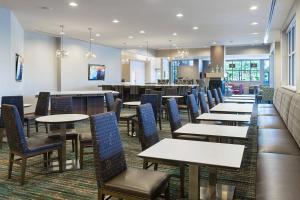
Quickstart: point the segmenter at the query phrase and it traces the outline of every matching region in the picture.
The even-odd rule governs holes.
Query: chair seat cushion
[[[258,104],[258,108],[274,108],[276,107],[272,104]]]
[[[77,133],[75,129],[68,129],[66,135],[66,139],[68,140],[77,139],[77,138],[79,134],[80,133]],[[54,138],[60,137],[61,133],[58,131],[60,130],[53,132],[52,132],[48,134],[49,137]]]
[[[282,117],[276,116],[258,116],[258,126],[259,128],[263,128],[280,129],[287,129],[287,128],[284,123],[282,119],[280,118]]]
[[[80,141],[81,142],[87,142],[91,143],[92,141],[92,137],[90,132],[86,132],[82,133],[79,135]]]
[[[132,113],[121,113],[120,115],[120,119],[130,119],[136,116],[136,114]]]
[[[258,157],[257,166],[257,171],[256,194],[256,200],[292,200],[300,198],[300,191],[299,187],[300,183],[300,156],[278,154],[266,153],[259,153]]]
[[[177,139],[189,140],[202,141],[207,141],[208,139],[207,137],[203,136],[186,135],[177,135],[176,138]]]
[[[262,107],[263,108],[258,108],[258,115],[261,116],[280,116],[275,107],[271,108],[273,107],[268,108]]]
[[[163,191],[164,191],[168,182],[169,176],[168,174],[162,172],[131,168],[128,168],[120,174],[114,178],[110,180],[104,184],[104,188],[115,191],[123,192],[132,195],[145,198],[150,199],[158,195]]]
[[[42,151],[44,151],[48,149],[55,148],[61,145],[62,145],[62,141],[58,138],[51,138],[46,135],[44,136],[37,136],[29,138],[27,142],[28,143],[28,147],[30,151],[29,153],[38,153]]]
[[[281,154],[296,155],[300,156],[300,150],[297,145],[295,141],[288,130],[286,129],[259,129],[259,135],[258,144],[259,152],[266,153],[276,153]]]

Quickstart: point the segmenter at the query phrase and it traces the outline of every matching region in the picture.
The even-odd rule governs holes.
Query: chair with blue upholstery
[[[25,137],[22,121],[17,109],[14,105],[6,105],[2,105],[2,110],[4,121],[4,125],[7,133],[7,137],[10,154],[9,152],[9,161],[8,178],[10,179],[12,174],[12,170],[15,159],[14,160],[15,155],[20,156],[22,161],[21,164],[21,178],[20,182],[22,186],[25,181],[25,175],[27,163],[28,158],[44,154],[44,162],[48,164],[47,155],[48,153],[57,150],[59,159],[59,169],[62,173],[62,141],[58,138],[50,138],[46,136],[40,136],[31,138],[27,141]]]
[[[113,110],[114,102],[115,102],[113,93],[112,92],[109,92],[105,93],[105,99],[107,112],[109,112]]]
[[[219,86],[217,89],[218,96],[219,98],[221,103],[224,103],[224,99],[221,88]]]
[[[212,92],[213,92],[213,96],[215,100],[215,105],[218,105],[220,103],[220,99],[218,94],[217,89],[213,89]]]
[[[202,113],[210,113],[210,111],[206,101],[205,94],[204,92],[199,92],[198,95],[199,101],[201,112]]]
[[[162,126],[161,122],[160,107],[159,107],[161,104],[161,100],[162,100],[158,94],[145,94],[141,95],[141,104],[143,104],[150,103],[152,106],[155,118],[156,124],[158,121],[159,125],[161,131]]]
[[[191,120],[192,123],[199,123],[199,121],[197,119],[198,115],[199,117],[199,112],[197,103],[195,99],[194,94],[189,94],[187,98],[188,98],[187,103],[188,107]]]
[[[109,112],[92,116],[90,121],[94,154],[94,158],[96,177],[98,188],[98,199],[104,200],[105,195],[110,195],[117,198],[126,199],[155,199],[163,193],[165,193],[166,198],[168,198],[169,192],[168,186],[169,178],[168,174],[161,172],[127,167],[122,143],[118,127],[118,124],[116,116],[114,112]]]
[[[210,109],[214,107],[215,106],[213,98],[210,90],[207,90],[207,97],[209,108]]]

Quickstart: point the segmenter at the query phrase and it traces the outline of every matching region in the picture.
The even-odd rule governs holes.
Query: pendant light
[[[87,52],[85,56],[86,56],[87,60],[88,59],[96,58],[96,56],[92,51],[92,39],[93,41],[92,36],[92,28],[88,28],[89,32],[89,52]]]
[[[64,31],[64,26],[62,25],[60,25],[61,30],[60,35],[60,50],[59,48],[56,52],[56,56],[59,58],[63,58],[69,55],[69,52],[63,49],[64,37],[65,32]]]

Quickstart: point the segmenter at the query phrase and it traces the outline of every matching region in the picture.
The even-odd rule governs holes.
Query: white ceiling
[[[170,38],[178,47],[191,48],[197,48],[211,45],[214,41],[218,44],[231,45],[245,45],[263,42],[264,34],[269,13],[271,0],[74,0],[80,6],[73,8],[68,5],[71,0],[0,0],[0,6],[4,6],[9,8],[14,12],[26,30],[31,31],[38,31],[53,34],[58,34],[60,24],[65,25],[66,36],[88,41],[88,27],[92,27],[94,33],[99,32],[102,36],[98,38],[95,37],[95,43],[116,47],[137,48],[145,45],[147,40],[149,41],[149,48],[156,49],[170,48]],[[279,40],[279,31],[291,7],[294,0],[278,0],[276,6],[274,19],[272,25],[271,41]],[[248,10],[251,5],[257,5],[259,10],[253,11]],[[175,15],[180,12],[183,13],[183,17],[179,19]],[[121,22],[117,24],[112,23],[112,19],[117,19]],[[251,26],[251,22],[258,22],[258,26]],[[146,34],[140,35],[139,30],[145,30]],[[191,28],[194,26],[200,27],[196,31]],[[175,31],[179,35],[175,37],[172,35]],[[253,31],[259,33],[259,35],[252,35]],[[49,7],[48,11],[40,7]],[[127,37],[131,35],[133,39]],[[127,43],[125,47],[124,42]]]

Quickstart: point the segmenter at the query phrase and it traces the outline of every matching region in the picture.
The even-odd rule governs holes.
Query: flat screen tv
[[[89,64],[88,67],[88,80],[104,80],[105,78],[105,73],[106,67],[103,65],[93,64]]]
[[[15,76],[16,80],[17,81],[22,81],[23,73],[23,59],[20,55],[16,54],[16,78]]]

